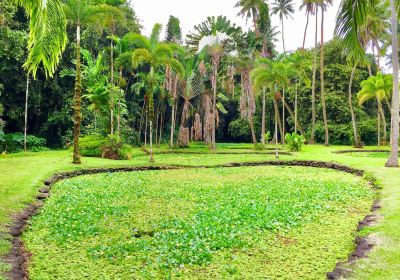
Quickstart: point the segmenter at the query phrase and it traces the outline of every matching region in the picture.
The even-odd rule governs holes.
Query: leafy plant
[[[23,150],[24,146],[24,135],[21,133],[0,133],[0,151],[3,152],[7,152],[12,153],[17,152]],[[31,135],[27,135],[27,148],[30,150],[36,150],[44,148],[46,145],[46,140],[43,138],[38,137]]]
[[[287,133],[285,137],[285,141],[287,144],[291,152],[292,151],[301,151],[302,147],[306,141],[306,140],[303,136],[293,132],[292,134],[288,133]]]

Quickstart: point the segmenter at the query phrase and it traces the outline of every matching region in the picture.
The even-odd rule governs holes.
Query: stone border
[[[20,280],[29,279],[28,268],[28,262],[31,255],[25,248],[23,243],[20,237],[26,228],[29,218],[37,214],[39,210],[43,205],[43,201],[49,197],[51,187],[60,180],[69,179],[75,177],[92,174],[124,172],[158,170],[174,170],[186,168],[188,169],[195,168],[216,168],[223,167],[227,168],[247,166],[298,166],[331,169],[359,176],[364,176],[365,171],[340,164],[329,162],[298,160],[290,161],[266,161],[254,162],[232,163],[208,166],[204,165],[196,166],[150,166],[85,169],[68,172],[64,172],[56,174],[44,181],[44,186],[39,190],[39,194],[36,197],[36,201],[30,204],[18,214],[14,216],[12,225],[9,228],[9,233],[12,237],[12,247],[9,253],[5,256],[5,261],[12,266],[11,270],[4,275],[10,279]],[[351,264],[361,258],[366,258],[369,251],[373,248],[374,244],[367,237],[363,238],[357,237],[355,239],[356,249],[349,256],[347,262],[338,262],[334,270],[326,274],[328,279],[338,279],[344,276],[349,275],[350,271],[344,267],[347,264]],[[375,201],[371,209],[372,214],[366,216],[364,220],[360,221],[357,230],[359,231],[370,225],[377,220],[377,210],[381,208],[379,201]],[[369,181],[372,188],[375,184],[375,181]]]
[[[341,150],[333,151],[332,153],[338,154],[353,153],[375,153],[386,152],[390,153],[390,150],[378,149],[373,149],[371,150]]]
[[[194,151],[176,150],[164,150],[162,151],[158,151],[154,153],[155,155],[166,154],[179,154],[200,155],[274,155],[276,154],[275,150],[267,150],[263,152],[261,151],[248,152],[250,151],[238,152],[233,151],[231,152],[225,151],[217,152],[219,151],[209,152]],[[278,150],[278,154],[281,155],[292,155],[292,153],[286,151]],[[146,149],[142,149],[142,151],[148,155],[151,153]]]

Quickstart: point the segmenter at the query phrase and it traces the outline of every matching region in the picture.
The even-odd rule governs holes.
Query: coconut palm
[[[293,18],[292,15],[294,12],[294,7],[293,0],[275,0],[272,7],[272,13],[278,15],[280,19],[281,23],[282,41],[284,54],[286,51],[285,47],[284,32],[284,19],[291,18]]]
[[[323,118],[325,133],[325,145],[328,146],[329,144],[329,132],[327,116],[326,104],[325,95],[324,66],[324,18],[325,12],[328,6],[332,4],[332,0],[319,0],[318,6],[320,7],[321,11],[321,26],[320,30],[321,34],[320,53],[320,85],[321,99],[323,114]]]
[[[346,48],[357,48],[360,54],[363,50],[363,46],[357,35],[362,27],[365,23],[368,15],[368,5],[372,5],[376,3],[376,1],[368,0],[342,0],[339,8],[337,28],[337,33],[342,35],[343,39],[343,43]],[[391,154],[386,164],[387,167],[398,167],[398,153],[399,149],[398,145],[399,137],[399,103],[398,74],[399,70],[398,53],[398,28],[397,24],[398,12],[397,8],[399,3],[394,0],[390,0],[391,20],[391,26],[392,48],[395,51],[392,51],[392,66],[394,75],[393,76],[393,93],[391,111]]]
[[[381,144],[380,119],[380,114],[382,111],[382,107],[381,102],[386,99],[389,98],[392,90],[392,75],[379,73],[375,76],[371,76],[360,84],[362,88],[358,95],[359,104],[362,105],[367,101],[373,99],[377,99],[378,109],[378,146],[382,145]]]
[[[162,86],[166,80],[160,82],[155,72],[162,69],[161,68],[168,66],[176,73],[180,76],[183,76],[184,72],[182,64],[174,58],[174,52],[169,44],[160,42],[160,35],[162,28],[161,24],[155,24],[149,39],[139,34],[136,34],[134,40],[136,45],[140,47],[140,48],[134,50],[132,57],[132,64],[135,69],[143,64],[147,64],[150,68],[145,80],[146,88],[147,111],[150,134],[150,162],[154,161],[152,145],[152,133],[154,113],[154,93],[158,91]]]
[[[306,25],[305,27],[303,41],[302,48],[304,51],[308,27],[309,23],[309,18],[311,14],[312,16],[315,12],[316,0],[303,0],[301,5],[300,6],[300,10],[301,10],[305,9],[306,19]]]
[[[60,0],[11,0],[16,4],[24,8],[29,18],[29,29],[28,52],[28,56],[25,65],[29,74],[30,72],[35,79],[38,68],[42,63],[46,76],[52,76],[60,59],[61,55],[65,48],[67,42],[66,25],[66,18]]]
[[[246,19],[252,19],[253,23],[254,31],[257,37],[260,35],[260,31],[258,26],[258,22],[260,17],[260,8],[265,5],[267,5],[267,3],[263,0],[240,0],[235,4],[234,8],[240,8],[240,10],[238,14],[238,16],[246,17]]]
[[[69,23],[76,28],[76,70],[75,81],[74,104],[74,134],[73,157],[73,163],[80,164],[81,162],[79,150],[79,141],[81,122],[82,118],[81,111],[81,96],[82,92],[81,75],[81,52],[80,48],[81,32],[81,27],[87,24],[97,20],[96,16],[104,11],[105,5],[97,6],[90,4],[86,1],[82,0],[65,0],[63,6],[66,17],[67,16]]]

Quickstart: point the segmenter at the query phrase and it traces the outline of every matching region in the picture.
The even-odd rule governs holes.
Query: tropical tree
[[[257,37],[259,37],[260,33],[258,22],[261,16],[260,14],[260,10],[263,6],[267,6],[267,3],[263,0],[239,0],[235,5],[234,7],[240,9],[238,16],[246,17],[246,19],[252,19],[253,23],[254,31]]]
[[[292,14],[294,13],[294,7],[293,0],[275,0],[272,7],[272,13],[278,15],[281,22],[281,30],[283,49],[284,53],[286,53],[285,45],[284,30],[284,19],[291,18],[293,18]]]
[[[365,24],[368,13],[368,5],[373,5],[377,1],[369,0],[342,0],[340,6],[338,16],[337,33],[341,34],[343,38],[343,43],[346,48],[354,48],[358,50],[357,53],[362,53],[363,47],[357,35],[363,24]],[[393,93],[391,111],[391,154],[386,164],[387,167],[398,167],[398,153],[399,149],[398,145],[399,137],[399,103],[398,74],[399,70],[398,51],[398,9],[399,5],[398,1],[390,0],[391,20],[392,51],[393,85]]]
[[[304,9],[305,10],[306,18],[306,25],[305,27],[303,41],[302,48],[304,51],[306,39],[309,22],[310,13],[312,16],[315,12],[316,0],[303,0],[300,6],[300,10]]]
[[[74,136],[73,155],[73,163],[80,164],[81,162],[79,150],[79,140],[81,125],[82,118],[81,111],[82,79],[81,74],[81,52],[80,48],[81,36],[81,27],[96,20],[96,15],[104,11],[97,6],[91,4],[84,0],[65,0],[63,5],[65,14],[67,16],[68,20],[71,25],[75,26],[76,30],[76,69],[75,80],[74,103],[74,128],[73,132]]]
[[[315,137],[316,115],[316,81],[317,67],[318,45],[318,5],[315,4],[314,14],[315,16],[315,28],[314,43],[313,58],[312,79],[311,103],[312,118],[311,123],[311,130],[309,142],[310,144],[314,144],[315,142]]]
[[[332,0],[320,0],[319,4],[318,4],[321,9],[321,27],[320,29],[321,33],[320,54],[320,85],[321,99],[323,114],[323,119],[325,131],[325,145],[328,146],[329,144],[329,132],[326,106],[325,91],[324,70],[324,18],[325,12],[328,6],[332,4]]]
[[[167,24],[166,29],[166,36],[165,41],[168,42],[181,43],[182,41],[182,31],[180,25],[180,20],[177,18],[171,15]]]
[[[359,104],[362,105],[367,101],[371,99],[376,99],[377,101],[378,107],[377,111],[378,113],[377,117],[378,121],[378,146],[382,145],[381,144],[381,139],[380,122],[382,111],[382,101],[390,97],[392,89],[392,75],[379,73],[375,76],[372,76],[367,79],[361,83],[362,90],[358,94]]]
[[[161,24],[155,24],[149,39],[139,34],[136,34],[134,39],[136,44],[139,48],[134,50],[132,57],[132,64],[135,69],[143,64],[147,64],[149,67],[145,82],[146,86],[147,112],[150,132],[150,161],[154,161],[152,145],[152,133],[154,114],[154,93],[158,91],[162,87],[162,83],[157,78],[156,71],[162,70],[162,68],[168,66],[176,73],[180,76],[183,76],[184,72],[182,64],[174,58],[174,52],[169,44],[160,42],[160,35],[162,28]]]
[[[42,64],[46,75],[51,77],[55,71],[56,67],[60,60],[61,55],[65,48],[67,42],[66,23],[66,19],[61,2],[60,0],[37,0],[33,1],[29,0],[11,0],[16,4],[24,8],[29,18],[29,30],[28,51],[28,55],[25,66],[30,74],[31,72],[35,79],[38,67]]]

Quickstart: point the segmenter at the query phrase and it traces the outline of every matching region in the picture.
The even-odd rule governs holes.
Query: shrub
[[[293,132],[292,134],[288,133],[287,133],[285,137],[285,141],[287,144],[291,152],[292,151],[301,151],[302,147],[304,144],[306,140],[302,135],[298,135],[297,133]]]
[[[109,138],[107,137],[102,136],[98,135],[89,135],[82,138],[80,138],[79,147],[80,145],[80,152],[82,156],[91,157],[101,157],[102,155],[102,150],[103,146],[107,144],[109,142]]]
[[[260,143],[258,143],[254,145],[254,150],[264,150],[265,147]]]
[[[229,133],[232,138],[237,141],[247,141],[252,138],[251,137],[251,133],[250,126],[248,121],[243,119],[237,119],[231,122],[230,122],[228,130]]]
[[[269,130],[266,134],[265,132],[264,139],[265,137],[265,143],[269,143],[272,137],[271,138],[271,133]]]
[[[13,153],[18,152],[24,149],[24,134],[20,133],[10,133],[4,134],[3,132],[0,136],[0,151],[2,152],[6,152]],[[46,142],[47,141],[43,138],[37,137],[33,135],[27,135],[27,149],[30,150],[36,150],[45,148]]]
[[[132,146],[131,146],[127,144],[123,144],[121,148],[120,148],[118,152],[119,158],[119,159],[124,160],[128,160],[132,159],[132,156],[133,150]]]

